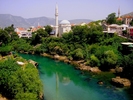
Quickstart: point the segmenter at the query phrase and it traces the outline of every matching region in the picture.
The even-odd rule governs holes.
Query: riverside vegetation
[[[14,55],[7,55],[9,56],[0,57],[1,60],[0,61],[0,92],[1,94],[9,99],[22,100],[40,100],[42,98],[43,94],[42,85],[41,80],[40,80],[38,71],[34,66],[24,59],[18,56]],[[23,62],[23,65],[21,65],[17,63],[18,61],[21,62],[19,61]]]
[[[102,32],[103,30],[101,26],[99,25],[99,21],[97,21],[84,26],[76,26],[72,27],[72,31],[68,33],[64,33],[61,37],[55,38],[57,37],[50,37],[49,34],[52,29],[50,26],[45,26],[45,30],[41,29],[37,30],[38,31],[32,33],[32,38],[26,39],[28,38],[18,38],[17,34],[14,31],[13,25],[8,27],[4,29],[0,29],[0,53],[2,56],[7,55],[10,51],[23,52],[31,54],[42,54],[46,53],[52,55],[56,55],[65,56],[70,60],[78,61],[83,60],[86,65],[93,67],[97,67],[101,70],[104,71],[108,71],[117,67],[122,67],[123,71],[117,74],[122,77],[130,79],[132,83],[133,81],[133,72],[132,74],[133,68],[133,60],[132,62],[133,57],[133,53],[125,50],[122,47],[121,42],[127,42],[128,40],[120,37],[115,34],[105,34]]]

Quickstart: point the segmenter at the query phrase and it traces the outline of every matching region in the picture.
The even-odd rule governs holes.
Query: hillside
[[[11,26],[9,25],[14,24],[15,27],[24,27],[37,26],[39,23],[40,26],[53,25],[55,24],[55,19],[54,18],[44,17],[29,18],[27,19],[20,16],[16,16],[8,14],[0,14],[0,27],[5,28],[3,27]],[[93,20],[85,19],[72,19],[74,20],[70,20],[69,19],[70,23],[74,24],[78,24],[84,22],[88,23]],[[59,22],[61,21],[60,19]]]
[[[17,26],[27,27],[31,25],[27,20],[19,16],[15,16],[8,14],[0,14],[0,27],[6,27],[12,25],[10,24],[14,24],[17,28]]]
[[[133,17],[133,12],[128,13],[121,16],[127,16],[128,15]]]

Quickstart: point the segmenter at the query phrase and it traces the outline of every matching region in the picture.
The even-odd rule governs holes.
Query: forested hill
[[[42,16],[44,17],[29,18],[27,19],[20,16],[16,16],[8,14],[0,14],[0,27],[5,28],[3,27],[7,27],[13,24],[14,24],[15,27],[24,27],[37,26],[39,23],[40,26],[53,25],[55,24],[55,19],[53,18],[46,17]],[[74,20],[70,20],[69,19],[70,23],[74,24],[78,24],[83,22],[88,23],[92,21],[93,20],[87,19],[72,19]],[[60,19],[59,22],[61,21]]]

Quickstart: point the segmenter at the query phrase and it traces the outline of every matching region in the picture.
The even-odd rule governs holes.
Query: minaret
[[[118,18],[120,18],[120,8],[119,6],[118,13]]]
[[[55,35],[57,38],[58,30],[58,5],[56,3],[55,14]]]

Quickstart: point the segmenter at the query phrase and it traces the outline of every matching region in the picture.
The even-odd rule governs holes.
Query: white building
[[[23,38],[24,37],[28,38],[32,37],[32,33],[27,31],[23,32],[20,32],[20,34],[18,34],[19,38]]]
[[[55,14],[55,35],[57,38],[58,32],[58,7],[56,3]]]
[[[57,36],[61,37],[63,33],[69,32],[71,29],[71,25],[69,21],[67,20],[63,20],[59,23],[61,24],[58,24],[58,7],[56,4],[55,13],[55,26],[53,26],[53,31],[49,34],[52,36],[58,37]]]
[[[120,25],[114,24],[110,24],[112,25],[108,25],[107,32],[108,33],[117,33],[118,35],[122,34],[122,27]]]
[[[63,33],[65,33],[71,31],[71,25],[69,21],[67,20],[63,20],[60,22],[59,29],[59,37],[61,37]]]
[[[32,37],[32,33],[23,28],[17,28],[16,27],[15,32],[18,34],[19,38],[24,38],[22,37],[28,38]]]
[[[123,24],[121,26],[123,31],[127,30],[128,26],[129,25]]]

